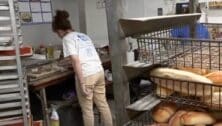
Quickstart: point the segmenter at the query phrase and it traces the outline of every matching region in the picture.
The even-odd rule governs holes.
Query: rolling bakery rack
[[[157,64],[171,68],[179,68],[186,67],[198,69],[204,69],[210,71],[222,71],[222,42],[221,35],[220,31],[222,30],[222,24],[200,24],[202,25],[201,29],[196,27],[196,23],[200,16],[197,12],[193,14],[177,15],[168,16],[164,16],[145,18],[139,18],[121,19],[120,23],[125,34],[125,37],[131,37],[136,39],[138,47],[139,55],[139,61],[147,64],[151,66]],[[153,76],[152,74],[148,75],[148,73],[142,73],[153,83],[151,87],[155,90],[150,94],[154,97],[160,99],[164,101],[168,101],[183,105],[187,105],[191,106],[204,108],[208,110],[219,111],[221,112],[222,108],[222,86],[214,84],[195,82],[183,80],[164,78],[165,77]],[[146,112],[146,113],[128,123],[127,126],[142,126],[150,123],[153,121],[150,118],[150,112]],[[185,32],[180,29],[189,29],[190,33],[188,34],[193,37],[174,36],[173,34],[176,32]],[[171,88],[173,92],[164,92],[160,87]],[[204,38],[203,36],[204,31],[209,33],[209,38]],[[197,37],[198,32],[202,34]],[[215,94],[215,89],[217,91]]]
[[[30,116],[29,102],[28,95],[28,89],[24,79],[21,62],[20,55],[20,44],[22,43],[21,26],[19,17],[18,2],[15,0],[0,0],[0,55],[0,69],[0,125],[3,126],[21,123],[25,126],[29,125],[28,121]],[[15,55],[5,55],[1,52],[5,51],[9,51],[11,50],[15,50]]]

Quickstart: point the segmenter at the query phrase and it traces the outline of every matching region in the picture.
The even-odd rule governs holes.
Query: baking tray
[[[16,56],[0,56],[0,61],[3,60],[15,60],[16,58]]]
[[[0,31],[11,31],[12,30],[11,26],[0,26]]]
[[[10,17],[0,16],[0,21],[10,21],[11,18]]]
[[[5,102],[17,100],[21,100],[21,96],[20,93],[11,93],[9,94],[4,94],[0,95],[0,102]]]
[[[0,4],[0,11],[8,11],[9,10],[9,6],[3,5]]]
[[[0,51],[13,50],[16,48],[13,46],[0,46]]]
[[[0,66],[0,71],[3,70],[13,70],[17,69],[17,66],[16,65],[8,66],[10,65],[6,66]]]
[[[0,45],[0,56],[12,56],[16,54],[15,49],[14,51],[13,47],[6,47],[4,51],[4,46],[1,47]],[[33,51],[31,46],[26,45],[22,45],[20,48],[20,56],[29,56],[33,55]]]
[[[14,117],[5,119],[1,119],[0,122],[0,124],[1,126],[10,125],[16,124],[23,123],[23,117],[22,116],[20,117]]]
[[[12,41],[12,37],[0,37],[0,43],[7,43]]]
[[[17,84],[11,84],[7,85],[0,85],[0,92],[1,94],[6,93],[20,92],[19,85]]]
[[[3,72],[1,73],[0,74],[0,80],[7,80],[18,79],[18,75],[17,72]]]
[[[21,115],[22,113],[22,109],[18,110],[14,110],[2,112],[0,113],[0,117],[5,117],[12,116]]]

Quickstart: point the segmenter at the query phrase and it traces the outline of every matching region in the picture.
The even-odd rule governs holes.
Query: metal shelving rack
[[[22,43],[21,26],[19,17],[18,6],[18,2],[15,0],[1,0],[0,3],[0,51],[15,50],[15,56],[4,56],[0,55],[0,126],[6,125],[10,124],[23,123],[24,126],[28,126],[29,122],[28,119],[30,116],[30,114],[28,92],[27,84],[25,83],[23,74],[20,56],[20,52],[19,48],[21,43]]]
[[[222,24],[200,24],[195,22],[201,15],[197,13],[192,14],[165,16],[145,18],[141,18],[121,19],[120,22],[126,37],[134,37],[137,41],[139,54],[139,58],[140,62],[149,66],[149,70],[145,70],[145,67],[138,69],[140,72],[139,76],[143,75],[149,79],[152,83],[154,89],[152,95],[162,101],[173,102],[179,105],[190,106],[196,108],[202,108],[207,111],[216,111],[221,113],[222,109],[222,86],[215,83],[206,83],[184,80],[177,79],[168,77],[162,77],[155,75],[150,74],[150,70],[156,65],[166,66],[170,68],[180,69],[185,67],[190,68],[194,68],[208,70],[208,72],[218,71],[222,71],[222,41],[220,32],[222,28]],[[147,120],[142,118],[142,120],[137,119],[130,121],[129,126],[141,126],[145,125],[144,122],[148,125]],[[170,85],[172,85],[172,93],[165,93],[157,86],[164,86],[169,89]],[[181,34],[186,27],[190,31],[191,35],[187,36],[181,36]],[[147,113],[141,116],[145,117],[150,113]],[[180,86],[177,91],[176,86]],[[178,35],[174,35],[175,31]],[[200,27],[194,27],[195,25]],[[207,33],[207,35],[203,33]]]

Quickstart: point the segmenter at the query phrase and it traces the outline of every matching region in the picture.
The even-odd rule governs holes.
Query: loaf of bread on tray
[[[152,109],[152,113],[151,115],[154,121],[158,123],[167,123],[172,116],[173,116],[177,109],[177,106],[173,103],[161,103],[154,107],[153,111]]]
[[[186,113],[188,113],[186,112],[188,111],[180,110],[176,112],[171,118],[169,122],[169,126],[183,126],[181,123],[181,119],[180,121],[181,116],[185,114]]]
[[[219,86],[214,86],[214,91],[217,92],[219,91],[222,92],[222,71],[216,71],[212,72],[204,76],[206,77],[212,81],[215,85],[221,85]]]
[[[215,123],[215,119],[210,115],[208,113],[202,112],[188,112],[184,114],[183,114],[180,119],[181,119],[181,124],[184,125],[211,125]]]
[[[150,72],[150,76],[151,80],[159,86],[184,94],[191,95],[200,96],[204,97],[205,96],[210,96],[212,92],[212,85],[211,87],[212,82],[211,80],[205,77],[191,72],[169,68],[155,68]]]
[[[205,75],[205,77],[206,77],[211,80],[214,84],[219,84],[220,85],[221,84],[222,86],[222,71],[213,71],[215,72],[211,72]]]

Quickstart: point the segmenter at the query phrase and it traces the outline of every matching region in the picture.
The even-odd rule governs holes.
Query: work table
[[[49,121],[49,115],[47,99],[46,92],[46,88],[50,86],[56,85],[71,78],[74,78],[74,73],[70,63],[64,59],[60,60],[53,61],[35,60],[23,60],[24,71],[26,71],[25,73],[27,77],[29,88],[32,91],[38,96],[41,101],[44,121],[44,126],[50,126]],[[58,71],[41,78],[40,79],[36,78],[36,80],[32,81],[29,80],[29,70],[35,67],[35,68],[40,67],[44,65],[51,64],[55,63],[56,62],[61,66],[65,68],[62,71]],[[111,67],[111,63],[109,57],[105,56],[101,57],[102,64],[105,70],[106,69],[110,69]],[[64,60],[66,61],[61,61]]]

